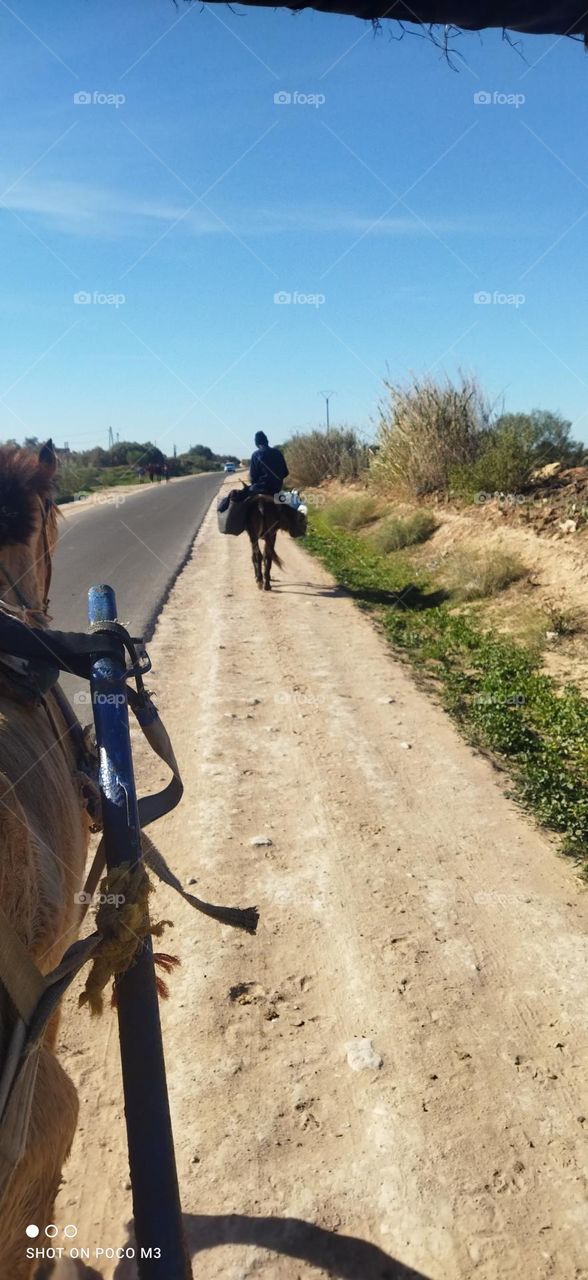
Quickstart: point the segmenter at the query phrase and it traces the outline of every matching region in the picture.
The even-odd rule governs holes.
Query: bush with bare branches
[[[294,436],[283,446],[290,474],[289,482],[300,487],[315,486],[328,479],[347,481],[357,480],[368,467],[369,451],[352,428],[336,427],[330,429],[328,433],[317,430]]]
[[[386,382],[387,398],[381,403],[378,433],[378,450],[369,471],[375,487],[382,492],[401,492],[416,496],[447,489],[452,469],[475,461],[484,447],[491,420],[490,407],[477,379],[462,375],[458,384],[454,385],[447,379],[443,384],[430,377],[416,378],[404,385]]]

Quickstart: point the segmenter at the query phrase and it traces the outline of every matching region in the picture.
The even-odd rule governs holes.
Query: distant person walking
[[[149,479],[152,484],[153,483],[154,477],[155,468],[153,463],[148,464],[148,469]]]
[[[170,478],[169,469],[169,465],[166,460],[163,467],[163,473],[166,483],[168,482]]]

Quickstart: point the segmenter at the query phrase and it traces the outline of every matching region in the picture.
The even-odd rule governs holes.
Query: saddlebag
[[[237,536],[244,532],[246,525],[246,502],[234,502],[227,494],[217,502],[217,512],[218,528],[221,533]]]

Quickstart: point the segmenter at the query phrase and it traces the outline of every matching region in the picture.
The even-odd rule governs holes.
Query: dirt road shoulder
[[[195,1271],[204,1280],[304,1280],[332,1276],[355,1280],[412,1274],[393,1267],[395,1260],[430,1280],[586,1279],[586,983],[588,901],[568,868],[506,798],[491,767],[460,740],[450,722],[390,657],[381,639],[320,566],[288,539],[280,547],[286,566],[271,594],[257,593],[245,539],[220,538],[212,509],[197,540],[195,553],[173,589],[150,646],[161,709],[187,782],[184,804],[160,824],[155,837],[184,883],[194,878],[198,895],[237,904],[258,903],[262,919],[257,940],[225,932],[158,888],[154,914],[175,920],[164,947],[183,959],[162,1012],[182,1196]],[[130,1208],[114,1016],[92,1024],[71,996],[62,1029],[62,1059],[79,1087],[83,1115],[54,1220],[76,1223],[80,1244],[125,1245]],[[165,780],[137,743],[136,766],[142,789]],[[112,1277],[115,1264],[99,1260],[90,1274]],[[121,1262],[115,1280],[134,1274]]]

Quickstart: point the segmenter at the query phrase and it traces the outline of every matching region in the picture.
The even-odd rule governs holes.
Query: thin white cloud
[[[191,236],[222,235],[226,229],[222,221],[197,205],[186,216],[182,216],[190,201],[160,200],[95,185],[57,180],[25,179],[10,189],[10,179],[3,183],[0,177],[0,207],[37,219],[48,229],[89,238],[124,238],[141,236],[147,229],[147,224],[159,223],[162,227],[180,220],[177,233]],[[222,218],[242,235],[252,236],[293,232],[362,234],[371,229],[377,237],[421,237],[429,232],[418,219],[404,213],[375,220],[378,211],[362,213],[340,207],[283,206],[227,210],[223,205]],[[463,215],[429,218],[426,225],[440,235],[494,235],[497,231],[496,220],[483,215]],[[500,234],[509,234],[509,229],[501,223]]]
[[[389,216],[375,221],[376,213],[361,214],[342,208],[311,209],[307,208],[263,210],[257,211],[253,215],[257,224],[265,231],[280,231],[301,229],[306,231],[325,232],[361,233],[372,230],[374,235],[385,236],[424,235],[422,222],[408,215]],[[432,227],[440,234],[467,234],[486,235],[495,231],[495,220],[473,216],[427,218],[427,226]]]
[[[5,184],[0,183],[0,205],[25,215],[30,214],[38,216],[55,229],[91,237],[105,237],[134,234],[142,220],[153,220],[164,223],[174,221],[182,211],[182,206],[176,203],[137,197],[120,191],[79,183],[55,180],[42,182],[24,181],[1,196]],[[194,214],[194,230],[203,233],[216,230],[218,222],[203,211],[202,215]]]

